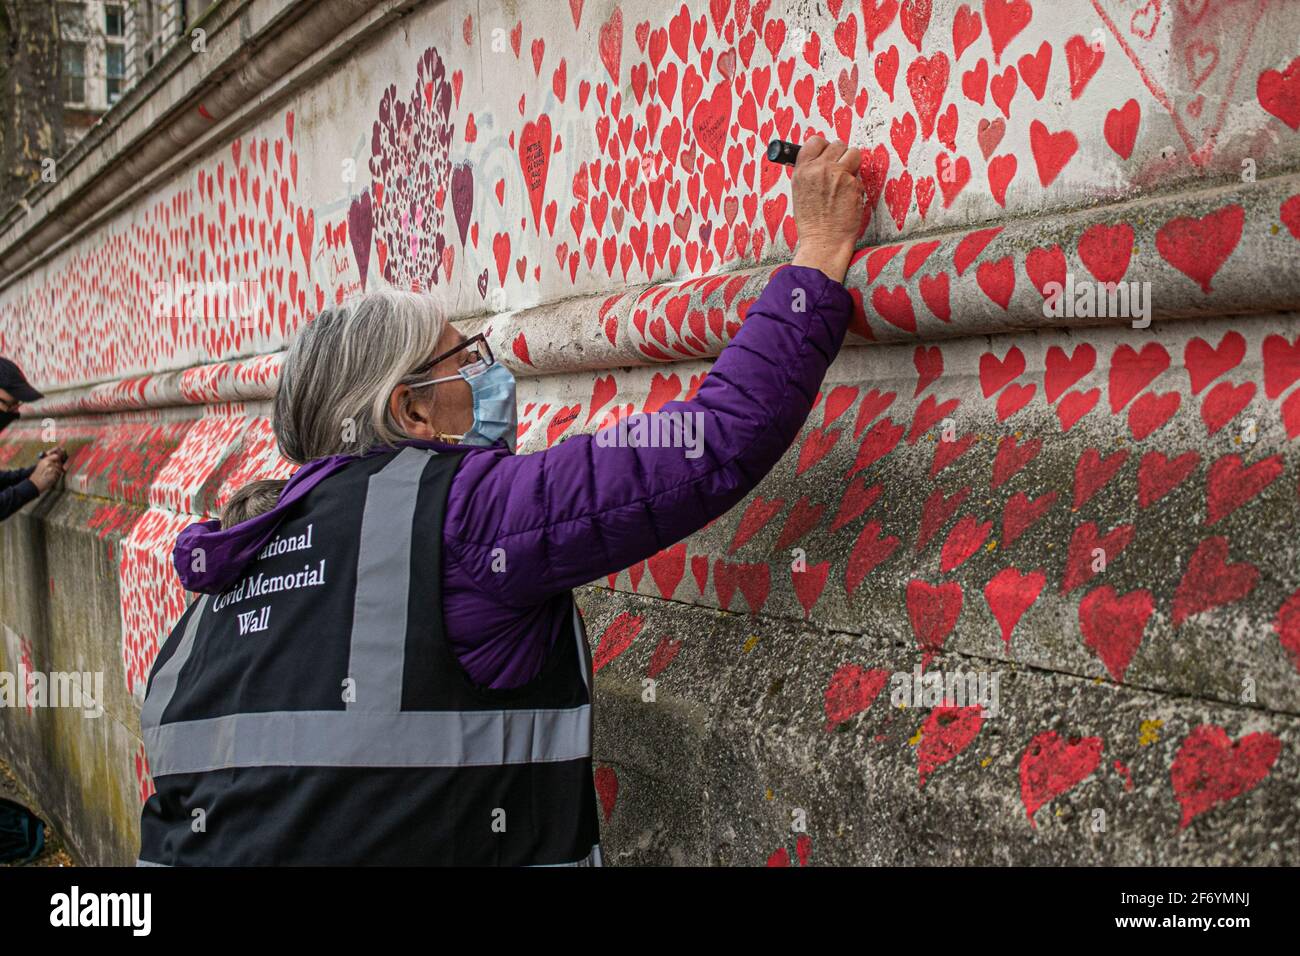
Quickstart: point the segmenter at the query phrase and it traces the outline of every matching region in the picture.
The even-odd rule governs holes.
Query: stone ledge
[[[1043,313],[1044,299],[1026,262],[1054,246],[1062,273],[1092,284],[1088,265],[1115,254],[1123,263],[1122,282],[1150,283],[1153,323],[1199,317],[1300,309],[1300,240],[1277,222],[1282,203],[1300,195],[1300,175],[1261,181],[1250,188],[1222,188],[1185,196],[1145,199],[1063,216],[1011,221],[1008,225],[859,250],[845,281],[859,306],[848,344],[920,342],[1048,329],[1081,329],[1131,324],[1131,319],[1047,318]],[[486,330],[495,353],[519,375],[529,377],[703,360],[716,357],[738,328],[776,266],[630,288],[628,292],[575,298],[464,322],[467,332]],[[23,409],[31,417],[272,398],[282,352],[61,391]],[[1208,292],[1157,252],[1162,228],[1178,219],[1208,222],[1206,237],[1181,249],[1190,256],[1182,265],[1193,270],[1202,258],[1201,243],[1236,225],[1240,233],[1221,265],[1202,277]],[[930,283],[941,278],[949,319],[934,316],[935,293]],[[1137,255],[1114,246],[1124,227],[1131,229]],[[1256,262],[1273,263],[1268,283],[1261,283]],[[1086,258],[1077,251],[1090,230],[1092,237]],[[1003,290],[1009,295],[1005,308],[993,298]],[[1224,226],[1213,225],[1220,214],[1233,221]]]
[[[1300,861],[1300,826],[1291,810],[1300,795],[1300,722],[1293,717],[1101,684],[1040,670],[998,664],[1000,711],[966,740],[960,723],[941,724],[929,708],[891,708],[888,684],[877,694],[842,691],[833,705],[827,699],[833,676],[848,666],[911,673],[919,658],[913,649],[890,641],[820,631],[782,621],[711,612],[600,589],[584,589],[581,602],[598,659],[600,634],[620,613],[641,616],[644,628],[597,676],[596,749],[599,782],[604,774],[605,839],[622,850],[618,862],[641,864],[674,860],[700,865],[760,865],[776,856],[795,865],[803,851],[812,865],[1008,864],[1013,865],[1294,865]],[[1249,780],[1255,785],[1228,800],[1196,802],[1183,783],[1181,803],[1170,774],[1175,760],[1218,781]],[[657,703],[642,703],[643,683],[662,639],[689,634],[656,677]],[[1036,737],[1060,786],[1024,784],[1025,756]],[[672,776],[691,783],[687,797],[664,801],[659,786],[664,752],[680,755]],[[1249,738],[1237,751],[1186,743],[1221,726],[1234,741]],[[987,662],[945,652],[930,664],[934,670],[988,668]],[[807,843],[792,832],[790,812],[805,811]],[[708,714],[705,726],[671,717],[678,712]],[[933,765],[922,786],[917,753],[927,753]],[[1105,812],[1105,832],[1093,832],[1098,810]]]
[[[38,184],[23,197],[30,207],[14,206],[0,218],[0,291],[114,214],[137,196],[145,195],[189,156],[191,149],[232,134],[251,109],[264,110],[263,95],[330,44],[331,55],[340,55],[426,0],[232,0],[204,17],[219,28],[208,39],[207,60],[200,61],[183,41],[170,51],[157,76],[148,74],[144,87],[128,95],[89,136],[66,156],[71,165],[54,185]]]

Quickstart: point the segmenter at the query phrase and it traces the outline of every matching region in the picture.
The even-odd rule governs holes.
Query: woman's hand
[[[817,268],[837,282],[842,282],[863,224],[863,207],[865,192],[858,175],[861,159],[860,151],[839,142],[830,143],[814,135],[803,144],[796,161],[792,184],[793,209],[798,235],[798,245],[792,264]]]

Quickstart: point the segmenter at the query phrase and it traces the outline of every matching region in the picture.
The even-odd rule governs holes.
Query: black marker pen
[[[798,144],[774,138],[769,144],[766,151],[766,158],[771,162],[794,166],[801,147]]]

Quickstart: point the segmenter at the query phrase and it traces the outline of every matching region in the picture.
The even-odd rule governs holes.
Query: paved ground
[[[45,831],[45,845],[41,854],[34,860],[24,864],[0,864],[0,866],[33,866],[48,867],[77,865],[68,852],[62,839],[47,819]],[[0,756],[0,797],[15,801],[29,807],[34,806],[30,796],[22,786],[7,763]]]

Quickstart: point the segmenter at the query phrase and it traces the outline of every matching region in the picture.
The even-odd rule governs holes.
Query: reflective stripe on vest
[[[600,844],[595,844],[587,856],[580,860],[566,863],[550,864],[537,864],[533,868],[568,867],[603,867],[603,859]],[[138,858],[134,866],[139,867],[159,867],[166,868],[170,865],[148,861]]]
[[[261,766],[399,767],[459,767],[514,764],[577,759],[590,754],[590,704],[567,710],[447,711],[370,714],[351,711],[290,711],[236,714],[208,719],[165,724],[145,734],[153,776]]]
[[[603,860],[601,848],[599,844],[595,844],[587,856],[581,860],[566,863],[550,864],[537,864],[536,867],[603,867]]]
[[[604,866],[604,862],[601,856],[601,844],[597,843],[591,847],[591,852],[580,860],[566,864],[536,864],[536,868],[547,868],[547,866]],[[169,864],[155,864],[146,860],[135,860],[135,866],[165,866]]]
[[[434,451],[407,447],[369,478],[361,520],[347,673],[358,692],[341,709],[241,712],[201,719],[164,722],[162,717],[176,696],[181,674],[192,656],[201,622],[211,613],[212,597],[199,597],[174,652],[156,669],[139,720],[153,778],[245,768],[474,768],[590,759],[592,748],[591,686],[592,660],[580,614],[574,604],[573,624],[587,703],[575,707],[543,709],[402,710],[403,674],[407,649],[413,531],[422,477]],[[559,866],[601,866],[602,860],[598,841],[584,858]],[[140,858],[139,866],[168,866]]]
[[[401,712],[401,676],[405,647],[412,518],[420,477],[432,451],[407,448],[370,480],[362,523],[349,671],[362,693],[342,711],[287,711],[235,714],[207,719],[161,724],[161,716],[173,695],[210,596],[202,596],[176,652],[158,672],[141,713],[141,725],[153,776],[256,766],[454,767],[570,760],[591,755],[591,704],[564,710],[445,711]],[[581,620],[575,605],[574,614],[583,679],[590,688]]]

